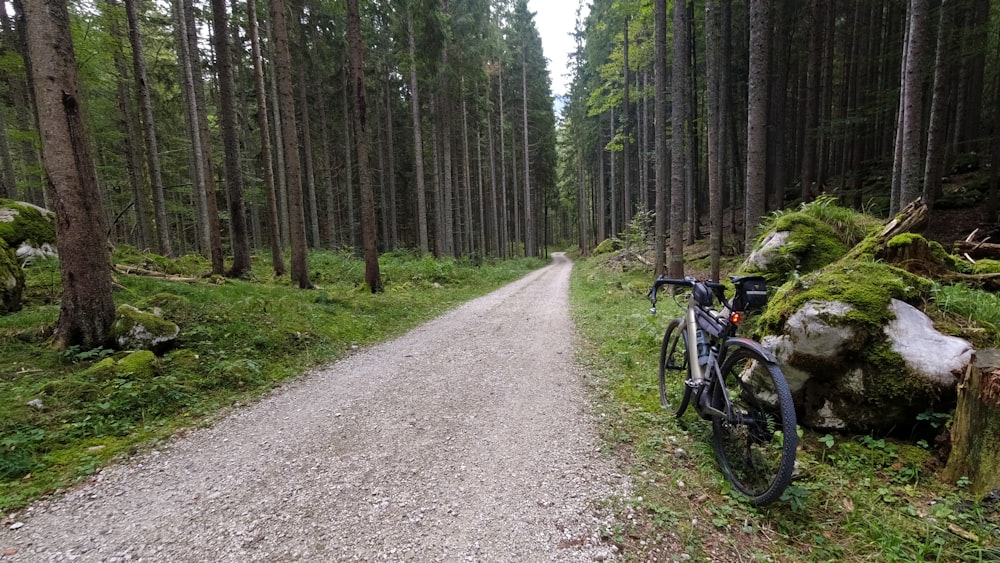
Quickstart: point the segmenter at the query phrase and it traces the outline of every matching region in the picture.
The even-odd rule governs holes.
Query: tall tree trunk
[[[314,153],[312,142],[312,130],[311,107],[309,101],[309,93],[314,87],[311,79],[312,73],[307,73],[307,56],[297,57],[293,62],[298,79],[296,83],[296,90],[298,102],[298,113],[301,117],[299,124],[300,152],[303,164],[303,194],[307,221],[308,243],[310,248],[318,248],[321,244],[319,232],[319,214],[316,181]],[[304,30],[299,39],[303,45],[307,44]]]
[[[418,240],[420,251],[425,254],[430,251],[428,229],[426,195],[421,117],[420,110],[418,79],[416,64],[416,53],[412,1],[409,6],[407,24],[410,73],[411,107],[414,141],[414,172],[416,187],[417,206]]]
[[[59,318],[54,331],[54,344],[59,350],[78,345],[85,349],[93,349],[106,344],[115,313],[112,291],[111,264],[100,192],[85,123],[67,8],[64,0],[23,0],[28,61],[35,98],[44,166],[48,182],[49,195],[56,218],[57,248],[59,253],[62,287]]]
[[[629,25],[630,17],[626,15],[624,19],[622,48],[623,56],[623,86],[622,109],[622,161],[621,165],[622,171],[622,218],[626,235],[626,247],[630,247],[632,238],[630,232],[632,215],[633,213],[631,199],[631,150],[632,119],[630,99],[629,38]]]
[[[347,236],[351,246],[358,247],[360,240],[354,194],[354,160],[352,148],[353,144],[350,91],[349,86],[349,79],[347,75],[347,69],[345,65],[344,87],[342,91],[342,113],[344,146],[345,172],[343,176],[345,193],[347,202],[347,223],[348,231]]]
[[[823,44],[823,16],[826,0],[813,0],[813,5],[808,12],[811,16],[810,24],[808,58],[806,74],[806,89],[804,101],[805,112],[804,135],[804,143],[802,147],[802,166],[800,180],[802,201],[811,201],[819,188],[814,185],[817,180],[817,144],[819,121],[821,76],[820,72]]]
[[[900,102],[903,107],[903,134],[900,185],[900,207],[904,207],[921,195],[922,166],[923,100],[925,69],[927,65],[926,23],[929,16],[929,0],[910,0],[909,15],[909,29],[907,45],[905,83],[904,94]]]
[[[744,240],[746,250],[751,248],[757,233],[757,226],[765,211],[767,145],[768,99],[767,80],[768,82],[771,44],[771,22],[770,5],[765,2],[752,2],[750,6],[749,78],[748,85],[747,157]]]
[[[654,112],[655,116],[655,184],[655,256],[654,275],[666,274],[666,245],[668,167],[667,166],[668,155],[666,135],[668,110],[666,45],[667,37],[667,0],[654,0],[654,30],[655,104]]]
[[[525,249],[525,255],[529,257],[537,256],[537,242],[535,236],[535,220],[532,205],[532,190],[530,172],[530,157],[527,80],[527,64],[522,50],[522,99],[524,166],[524,219],[525,231],[524,235]]]
[[[153,242],[152,229],[153,221],[149,209],[149,201],[142,163],[141,147],[138,142],[137,119],[135,106],[128,80],[129,76],[128,66],[122,46],[124,42],[119,17],[113,16],[109,30],[115,44],[113,55],[116,76],[116,89],[118,106],[121,112],[120,125],[124,137],[126,170],[132,194],[136,221],[137,239],[133,241],[139,249],[150,249]],[[107,5],[117,9],[119,5],[117,0],[107,0]],[[6,147],[6,135],[2,135],[4,144],[3,153],[9,158]]]
[[[361,33],[358,0],[348,0],[348,32],[351,55],[351,81],[354,100],[354,122],[361,200],[362,245],[364,249],[365,265],[365,279],[372,293],[377,293],[383,290],[378,261],[376,233],[376,222],[370,160],[369,134],[368,129],[366,91],[363,57],[363,47]]]
[[[722,236],[722,219],[721,174],[722,164],[720,160],[721,138],[719,134],[720,124],[720,90],[719,79],[721,59],[720,41],[721,35],[719,11],[715,0],[706,0],[705,9],[706,49],[707,115],[707,159],[709,194],[709,203],[711,223],[709,244],[711,279],[720,280]]]
[[[174,10],[175,35],[177,44],[178,62],[186,128],[189,138],[191,152],[189,158],[192,193],[197,218],[195,224],[198,239],[197,248],[206,255],[210,254],[209,216],[206,199],[205,178],[207,173],[204,167],[205,161],[202,155],[202,137],[199,132],[198,108],[194,92],[194,72],[192,65],[191,47],[186,30],[186,19],[193,15],[187,10],[190,3],[183,0],[175,0],[173,4]],[[213,263],[212,273],[217,273]]]
[[[388,169],[386,175],[387,202],[388,206],[385,212],[389,219],[389,233],[386,243],[388,249],[393,250],[400,246],[397,208],[398,204],[397,197],[396,177],[395,148],[393,116],[393,108],[392,86],[388,81],[386,86],[385,127],[387,163]],[[386,72],[387,77],[390,72]]]
[[[255,80],[255,92],[257,107],[257,116],[261,146],[261,165],[265,183],[265,191],[267,210],[267,224],[274,276],[281,277],[285,272],[275,178],[271,152],[270,131],[262,55],[257,17],[257,0],[248,0],[247,4],[249,29]]]
[[[289,13],[284,0],[271,0],[271,14],[273,35],[272,40],[275,46],[276,58],[275,66],[282,127],[282,141],[286,167],[289,200],[288,204],[290,221],[289,232],[291,247],[291,280],[302,289],[308,289],[312,287],[308,274],[308,266],[302,186],[301,166],[298,152],[296,132],[297,128],[294,103],[294,95],[292,91],[293,77],[291,58],[288,42],[288,29],[286,21],[290,19],[297,22],[297,18],[288,18]]]
[[[225,0],[211,0],[219,91],[227,189],[229,204],[231,243],[234,261],[226,276],[239,278],[249,274],[251,267],[249,241],[244,202],[244,190],[240,162],[238,128],[235,103],[235,84],[232,67],[232,55],[229,42],[228,23]]]
[[[145,59],[139,27],[138,13],[135,0],[124,0],[129,28],[129,35],[132,51],[134,74],[137,84],[137,93],[141,108],[147,166],[151,184],[153,208],[155,217],[158,252],[165,256],[172,256],[173,252],[167,215],[164,183],[162,177],[151,94],[149,88]]]
[[[471,156],[469,143],[468,108],[464,77],[463,76],[461,90],[462,101],[461,106],[462,124],[463,158],[464,179],[463,186],[463,226],[464,242],[463,246],[466,254],[474,254],[475,250],[474,231],[472,212],[472,199]]]
[[[500,202],[501,216],[501,257],[505,258],[509,256],[508,246],[510,241],[509,222],[509,208],[507,204],[507,173],[505,136],[504,103],[504,90],[502,68],[502,64],[499,64],[500,69],[498,73],[498,83],[499,99],[498,110],[499,114],[500,148],[501,188],[501,198]]]
[[[941,186],[941,181],[944,165],[947,136],[947,114],[950,86],[948,78],[950,77],[948,56],[954,51],[951,39],[953,23],[954,2],[950,0],[942,0],[939,10],[939,20],[934,71],[934,82],[924,170],[923,189],[923,200],[932,210]]]
[[[684,267],[684,229],[686,205],[685,173],[687,166],[686,160],[687,152],[685,145],[687,123],[688,117],[686,113],[688,48],[687,30],[687,11],[684,2],[675,2],[673,15],[674,51],[672,81],[672,154],[671,177],[670,250],[668,272],[671,277],[678,278],[683,277]]]

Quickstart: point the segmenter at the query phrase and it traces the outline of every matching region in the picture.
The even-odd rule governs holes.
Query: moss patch
[[[853,324],[860,324],[879,331],[892,318],[887,306],[892,298],[904,301],[913,301],[929,294],[932,286],[930,281],[887,264],[865,260],[842,260],[832,265],[803,277],[788,281],[778,289],[761,320],[760,328],[766,333],[779,333],[781,327],[793,313],[808,301],[842,301],[853,306],[854,310],[846,315],[845,319]]]
[[[15,248],[25,241],[30,241],[34,244],[55,243],[55,228],[54,213],[23,202],[19,202],[7,199],[0,199],[0,236],[11,248]]]

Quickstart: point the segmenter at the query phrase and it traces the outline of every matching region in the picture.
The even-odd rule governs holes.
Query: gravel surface
[[[192,431],[152,452],[100,472],[94,479],[58,498],[44,500],[9,517],[0,531],[0,562],[16,561],[602,561],[616,558],[615,548],[601,539],[601,531],[614,525],[608,502],[628,496],[629,482],[599,449],[582,370],[574,361],[574,336],[568,311],[569,259],[556,254],[553,264],[384,344],[367,349],[291,383],[256,404],[238,410],[210,428]]]

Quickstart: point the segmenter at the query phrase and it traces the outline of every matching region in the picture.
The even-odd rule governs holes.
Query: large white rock
[[[956,384],[958,378],[973,360],[974,350],[968,342],[960,338],[943,335],[934,328],[931,319],[920,310],[904,302],[893,299],[889,307],[896,318],[883,328],[892,345],[892,350],[900,354],[910,370],[937,385],[950,388]]]
[[[801,424],[819,429],[843,429],[862,432],[879,431],[905,427],[915,421],[917,415],[933,405],[934,401],[954,390],[957,378],[973,360],[975,353],[971,345],[964,340],[939,333],[925,314],[902,301],[890,300],[889,311],[895,318],[884,326],[880,334],[847,318],[855,308],[845,302],[812,300],[803,305],[788,318],[780,334],[763,337],[762,344],[772,351],[783,372],[795,399]],[[906,369],[888,369],[879,361],[870,359],[869,352],[886,344],[903,359]]]

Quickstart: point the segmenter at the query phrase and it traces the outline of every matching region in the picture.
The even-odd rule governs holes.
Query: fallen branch
[[[127,275],[136,275],[161,279],[168,281],[197,284],[202,282],[198,278],[194,278],[172,275],[128,265],[115,264],[114,268],[116,272]]]

